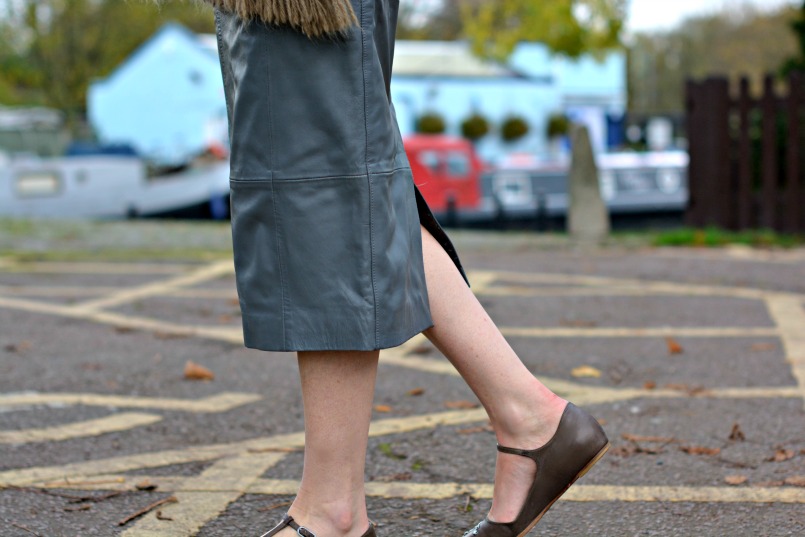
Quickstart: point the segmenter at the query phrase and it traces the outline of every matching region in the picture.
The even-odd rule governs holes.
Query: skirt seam
[[[285,268],[280,246],[281,244],[280,229],[281,225],[277,215],[276,204],[276,197],[274,192],[273,183],[271,185],[271,202],[275,225],[275,237],[277,244],[277,259],[279,264],[281,301],[281,320],[283,345],[287,347],[286,314],[286,287]]]
[[[271,177],[230,177],[230,183],[246,184],[251,183],[269,183],[273,182],[280,183],[290,183],[312,181],[321,181],[335,179],[356,179],[368,176],[386,175],[390,175],[403,170],[410,170],[410,166],[399,166],[386,171],[373,171],[365,173],[355,174],[341,174],[325,176],[302,177],[294,178],[284,178],[280,179],[271,174]]]

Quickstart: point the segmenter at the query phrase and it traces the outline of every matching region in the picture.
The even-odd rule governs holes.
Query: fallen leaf
[[[777,348],[776,344],[769,342],[762,342],[760,343],[755,343],[750,346],[750,350],[757,352],[774,350]]]
[[[654,381],[647,381],[643,383],[643,388],[647,390],[652,390],[656,388],[656,382]]]
[[[433,351],[433,347],[426,343],[417,346],[410,351],[411,354],[417,354],[422,355],[429,354]]]
[[[611,449],[609,453],[612,455],[622,457],[628,457],[637,453],[637,447],[633,444],[629,444],[627,445],[623,445],[617,446]]]
[[[686,384],[676,383],[670,383],[663,386],[667,389],[685,392],[687,395],[692,396],[701,395],[707,393],[707,389],[702,386],[690,386]]]
[[[451,409],[474,409],[479,407],[479,404],[470,401],[464,400],[459,400],[455,401],[449,401],[444,403],[444,407]]]
[[[783,462],[788,460],[794,457],[796,453],[792,450],[782,448],[778,448],[773,456],[766,459],[767,462]]]
[[[140,491],[152,491],[157,489],[157,485],[152,483],[147,479],[135,484],[135,488]]]
[[[675,441],[675,438],[671,437],[653,436],[645,436],[635,435],[628,433],[624,433],[620,436],[625,440],[633,442],[649,442],[670,443]]]
[[[683,347],[675,340],[671,337],[666,337],[665,339],[667,346],[669,354],[673,355],[685,353]]]
[[[745,435],[739,425],[736,421],[733,426],[728,438],[729,440],[734,441],[745,441]]]
[[[232,315],[226,314],[220,314],[217,319],[219,323],[223,324],[227,324],[232,323],[233,319]]]
[[[5,345],[4,350],[8,352],[14,353],[23,352],[31,348],[32,345],[30,341],[25,340],[18,343]]]
[[[607,420],[602,418],[597,418],[599,425],[604,426],[607,424]]]
[[[409,390],[406,395],[413,396],[418,396],[423,395],[425,391],[424,388],[416,388]]]
[[[686,453],[693,455],[716,455],[721,452],[721,448],[711,448],[703,446],[680,446],[680,450]]]
[[[210,370],[190,360],[185,363],[184,376],[185,380],[191,380],[210,381],[214,380],[214,373]]]
[[[725,477],[724,480],[727,484],[735,486],[744,484],[748,481],[748,477],[744,475],[730,475]]]
[[[600,378],[602,374],[600,370],[588,365],[584,365],[575,368],[571,370],[571,376],[578,378]]]
[[[387,405],[383,405],[379,404],[374,407],[375,411],[382,413],[388,413],[392,411],[392,407]]]
[[[805,487],[805,475],[797,475],[788,477],[784,480],[784,484],[788,485],[800,487]]]

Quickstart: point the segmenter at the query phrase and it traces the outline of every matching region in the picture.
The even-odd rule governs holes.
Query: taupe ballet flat
[[[549,442],[540,448],[532,450],[523,450],[498,446],[498,451],[530,458],[536,463],[536,476],[522,508],[515,520],[508,523],[500,523],[485,519],[474,528],[465,533],[463,537],[525,537],[554,503],[575,481],[581,477],[603,456],[610,446],[608,439],[600,425],[591,415],[568,402],[555,434]]]
[[[278,525],[260,537],[270,537],[278,534],[282,530],[288,527],[295,530],[298,536],[303,537],[317,537],[314,533],[303,526],[298,525],[291,516],[286,513]],[[371,523],[369,529],[361,537],[376,537],[376,534],[374,530],[374,526]]]

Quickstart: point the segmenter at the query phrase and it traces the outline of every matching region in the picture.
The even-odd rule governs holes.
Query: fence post
[[[801,102],[802,80],[800,73],[792,73],[789,78],[789,93],[787,104],[788,129],[786,146],[787,156],[787,170],[785,204],[786,208],[784,230],[791,232],[805,231],[805,223],[803,223],[803,204],[801,183],[800,150],[802,149],[800,123],[802,116],[800,110]]]
[[[705,142],[707,120],[705,103],[703,102],[704,84],[687,79],[686,89],[687,133],[688,137],[689,157],[688,180],[688,202],[685,217],[686,225],[693,227],[699,227],[704,225],[706,205],[703,193],[703,182],[702,163],[705,155],[701,148]]]
[[[687,98],[689,150],[689,202],[686,217],[686,224],[697,228],[709,225],[725,226],[728,215],[730,203],[729,195],[729,137],[728,124],[729,102],[729,88],[727,79],[723,77],[711,77],[700,83],[689,81],[687,85]]]
[[[762,119],[761,181],[762,189],[761,211],[759,225],[765,228],[776,229],[777,222],[778,186],[777,138],[777,113],[776,98],[774,92],[774,80],[772,75],[765,75],[764,80],[764,89],[761,101]]]
[[[749,81],[748,77],[743,76],[740,80],[738,103],[739,123],[738,129],[737,184],[737,229],[749,229],[755,224],[753,217],[753,208],[754,196],[752,180],[751,155],[752,151],[750,133],[751,129],[750,120],[750,112],[752,104]]]

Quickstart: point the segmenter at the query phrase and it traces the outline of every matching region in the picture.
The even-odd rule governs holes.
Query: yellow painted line
[[[142,408],[203,413],[225,412],[234,408],[260,400],[261,396],[257,394],[230,392],[224,392],[207,398],[192,400],[184,399],[115,395],[109,395],[78,393],[22,393],[0,394],[0,407],[9,407],[43,405],[74,405],[131,408]]]
[[[536,327],[500,327],[500,331],[506,336],[515,337],[558,338],[594,337],[609,338],[634,337],[664,337],[668,336],[681,337],[698,337],[715,338],[738,337],[775,337],[780,335],[779,330],[773,327],[682,327],[663,326],[665,327],[605,327],[585,328],[551,327],[542,328]]]
[[[34,286],[22,285],[18,286],[4,285],[0,285],[0,295],[12,296],[51,297],[66,297],[93,296],[98,294],[109,293],[118,290],[118,288],[102,286],[94,287],[96,286]]]
[[[3,265],[3,269],[7,271],[34,273],[94,274],[173,274],[186,271],[198,265],[188,264],[132,263],[72,262],[12,262]]]
[[[493,283],[497,280],[497,274],[491,271],[471,271],[467,273],[467,277],[471,285],[471,289],[475,293],[483,292]]]
[[[706,487],[684,486],[623,486],[601,485],[575,485],[561,498],[566,501],[585,502],[661,502],[744,503],[769,503],[773,502],[798,504],[805,503],[805,489],[793,487]],[[405,482],[370,482],[366,484],[367,496],[386,498],[413,499],[434,499],[439,500],[468,495],[478,499],[492,499],[493,484],[436,483],[432,484]],[[298,482],[290,480],[258,479],[247,492],[253,494],[282,495],[294,495],[298,489]]]
[[[647,295],[654,293],[668,293],[692,296],[718,296],[755,299],[764,299],[771,296],[794,296],[805,297],[805,294],[781,292],[749,287],[690,284],[669,281],[649,280],[555,273],[529,273],[502,271],[478,271],[478,273],[485,272],[486,276],[500,282],[524,282],[550,284],[581,285],[599,287],[633,287],[642,291]]]
[[[577,484],[563,496],[563,500],[582,502],[622,501],[627,502],[651,502],[760,503],[776,502],[783,503],[805,503],[805,489],[794,487],[751,487],[645,486],[592,485]],[[478,499],[491,499],[494,485],[479,483],[418,483],[402,481],[398,482],[367,482],[366,487],[367,495],[375,497],[405,499],[430,499],[441,500],[468,495]],[[170,491],[187,490],[186,478],[179,476],[128,476],[112,474],[86,478],[85,485],[80,480],[72,484],[57,481],[46,485],[53,488],[68,488],[86,490],[130,490],[135,482],[146,480],[158,486],[159,490]],[[295,480],[269,479],[256,479],[243,492],[251,494],[274,495],[295,495],[300,484]],[[204,490],[219,492],[227,491],[226,484],[215,482],[206,482]],[[92,484],[92,479],[96,479],[100,484]]]
[[[188,325],[148,318],[103,311],[88,310],[79,308],[24,299],[4,297],[0,296],[0,307],[50,315],[54,315],[85,320],[118,327],[157,332],[176,336],[199,337],[224,341],[239,345],[243,343],[242,331],[240,327],[229,328],[212,325]]]
[[[122,431],[151,424],[161,420],[162,416],[142,413],[121,413],[102,418],[43,428],[8,431],[0,431],[0,444],[18,444],[60,441],[69,439],[96,436],[112,432]]]
[[[13,296],[44,297],[77,297],[94,296],[112,293],[119,291],[120,287],[98,286],[22,286],[0,285],[0,295]],[[233,289],[213,289],[197,288],[168,290],[163,296],[168,296],[180,298],[201,299],[211,299],[232,300],[237,299],[237,294],[233,285]]]
[[[612,288],[586,286],[578,287],[570,287],[564,286],[550,287],[504,286],[489,287],[476,291],[476,295],[487,296],[512,297],[529,297],[600,296],[650,296],[643,290],[635,288],[625,287],[610,287]],[[671,293],[675,295],[678,293]]]
[[[286,454],[270,453],[248,454],[220,460],[199,475],[183,479],[180,490],[175,492],[178,503],[167,505],[161,508],[163,516],[172,520],[158,520],[154,511],[140,519],[130,528],[121,533],[121,537],[185,537],[194,535],[209,521],[220,515],[230,503],[236,500],[266,471],[282,459]],[[210,485],[215,487],[214,491],[207,490]]]
[[[84,478],[101,474],[113,474],[135,470],[192,462],[206,461],[248,453],[276,449],[298,448],[304,446],[304,432],[281,435],[259,438],[243,441],[115,457],[55,466],[48,466],[0,471],[0,487],[48,483],[59,480],[72,479],[77,476]],[[392,418],[376,421],[371,424],[370,436],[382,436],[441,426],[458,425],[486,420],[486,414],[481,408],[465,411],[452,411],[398,418]]]
[[[91,300],[72,307],[79,311],[87,311],[108,308],[152,296],[163,294],[167,291],[180,287],[195,285],[199,283],[225,275],[231,274],[234,270],[234,265],[230,259],[209,264],[188,274],[184,274],[173,278],[128,289],[123,290],[95,300]]]
[[[798,385],[800,395],[803,399],[803,403],[805,408],[805,302],[797,297],[773,297],[766,300],[770,315],[778,325],[787,361],[791,367],[792,373]]]

